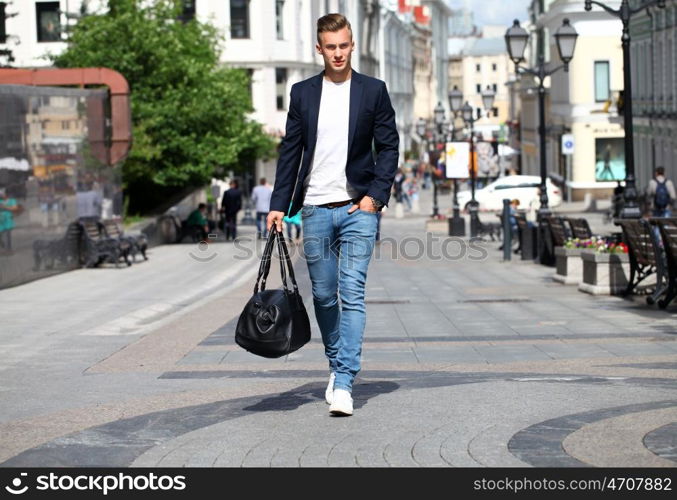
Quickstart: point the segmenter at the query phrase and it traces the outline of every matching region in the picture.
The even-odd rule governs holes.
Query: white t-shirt
[[[347,200],[357,197],[359,193],[347,182],[346,169],[348,149],[350,98],[350,88],[351,80],[337,83],[324,79],[318,121],[317,138],[315,150],[309,173],[306,177],[304,183],[305,195],[304,204],[316,205]]]

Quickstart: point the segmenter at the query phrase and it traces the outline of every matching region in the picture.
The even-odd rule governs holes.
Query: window
[[[499,111],[497,107],[492,107],[491,110],[492,116],[497,117],[498,117],[498,115]]]
[[[284,27],[283,18],[284,0],[276,0],[276,24],[277,40],[284,40]]]
[[[492,63],[492,71],[497,71],[497,65],[496,63]]]
[[[7,36],[6,33],[6,11],[5,13],[6,6],[6,2],[0,2],[0,43],[5,44]]]
[[[481,84],[476,84],[476,91],[477,93],[481,93]]]
[[[230,11],[231,33],[231,37],[235,39],[244,39],[250,37],[249,28],[249,0],[230,0]]]
[[[594,66],[595,92],[595,102],[603,102],[608,100],[610,95],[610,86],[609,63],[608,61],[595,61]]]
[[[476,64],[476,72],[481,72],[481,66],[480,64]]]
[[[60,19],[59,2],[37,2],[36,6],[37,32],[37,42],[52,42],[61,40],[61,32]]]
[[[62,130],[69,130],[70,128],[70,121],[65,120],[64,122],[63,120],[61,126]]]
[[[277,110],[286,110],[286,97],[287,75],[287,68],[276,68],[276,92]]]
[[[196,0],[183,0],[183,5],[182,12],[179,18],[181,21],[185,23],[195,19],[196,11]]]

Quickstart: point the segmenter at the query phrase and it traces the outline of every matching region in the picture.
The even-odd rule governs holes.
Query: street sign
[[[572,155],[574,152],[574,138],[573,134],[563,134],[561,138],[562,144],[561,142],[562,155]]]
[[[469,177],[469,143],[465,142],[448,142],[446,145],[446,178],[457,178],[464,179]]]

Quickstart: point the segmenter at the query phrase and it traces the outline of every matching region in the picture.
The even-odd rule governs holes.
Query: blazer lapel
[[[351,146],[355,133],[361,102],[363,88],[361,75],[354,70],[352,70],[350,94],[349,126],[348,147],[349,151]]]
[[[310,88],[308,98],[308,143],[310,148],[314,149],[316,143],[319,114],[323,82],[324,71],[313,79]]]

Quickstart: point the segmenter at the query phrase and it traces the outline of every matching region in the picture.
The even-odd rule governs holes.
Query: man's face
[[[350,68],[351,60],[351,54],[354,48],[351,31],[346,27],[336,32],[325,32],[320,34],[320,38],[321,44],[316,45],[317,52],[323,56],[326,71],[337,73],[345,71]]]

